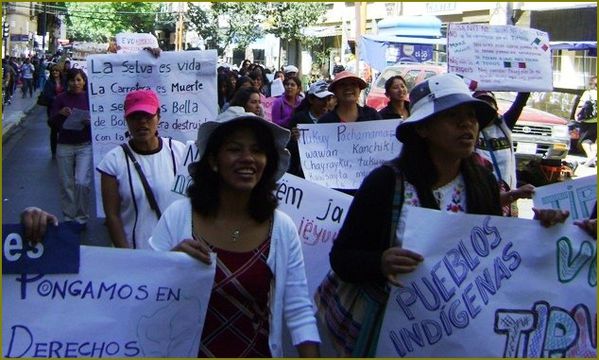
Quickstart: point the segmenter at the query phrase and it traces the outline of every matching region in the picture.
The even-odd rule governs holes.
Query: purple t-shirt
[[[50,116],[50,124],[59,129],[58,142],[60,144],[83,144],[91,141],[91,126],[85,126],[81,131],[64,129],[63,130],[62,126],[66,119],[66,117],[58,113],[64,106],[73,109],[89,110],[89,99],[86,91],[78,94],[66,92],[57,96],[53,102]]]

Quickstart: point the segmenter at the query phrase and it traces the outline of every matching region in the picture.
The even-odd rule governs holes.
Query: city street
[[[28,206],[37,206],[57,215],[61,221],[59,186],[56,160],[52,160],[49,143],[49,129],[46,123],[46,109],[35,104],[33,108],[25,117],[8,138],[3,139],[2,164],[3,168],[2,191],[3,202],[2,207],[3,223],[18,223],[21,210]],[[82,244],[87,245],[108,246],[110,243],[107,231],[105,227],[92,211],[92,215],[82,239]],[[4,109],[7,113],[13,111],[12,105]],[[95,200],[92,196],[91,209],[95,209]]]

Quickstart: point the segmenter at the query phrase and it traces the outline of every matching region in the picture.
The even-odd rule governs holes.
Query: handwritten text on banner
[[[4,275],[2,279],[3,292],[2,335],[2,353],[4,357],[157,357],[196,357],[215,271],[214,265],[209,267],[183,253],[117,249],[81,246],[81,265],[79,274],[43,275]]]
[[[139,89],[152,89],[158,94],[160,105],[160,121],[158,125],[158,135],[169,137],[183,142],[196,139],[200,124],[216,118],[217,112],[216,69],[216,51],[162,52],[157,59],[145,51],[135,54],[114,54],[89,56],[87,62],[92,123],[92,137],[94,164],[94,169],[108,151],[126,141],[127,124],[124,118],[124,100],[127,93]],[[102,213],[99,186],[96,186],[98,213]],[[96,184],[99,184],[99,175],[96,171]]]
[[[447,39],[447,52],[448,72],[458,74],[471,81],[471,90],[524,91],[549,91],[553,89],[552,80],[551,51],[549,47],[549,39],[547,33],[535,29],[506,25],[463,24],[451,23],[448,28]]]
[[[590,217],[596,205],[597,195],[597,177],[594,175],[585,177],[556,183],[536,188],[533,202],[534,207],[539,208],[547,208],[567,210],[571,213],[567,220],[571,222],[578,220],[585,219]]]
[[[582,230],[571,224],[562,224],[546,229],[535,220],[447,213],[428,209],[405,207],[407,224],[403,235],[404,247],[422,254],[425,259],[414,272],[400,276],[403,287],[393,288],[390,294],[378,344],[377,357],[505,357],[509,358],[530,357],[596,357],[596,349],[593,345],[597,299],[596,294],[597,278],[596,241]]]
[[[400,151],[401,145],[394,135],[399,122],[398,120],[379,120],[342,124],[331,124],[299,125],[300,135],[298,142],[302,168],[307,180],[314,182],[325,187],[343,189],[357,189],[368,173],[381,164],[396,157]]]

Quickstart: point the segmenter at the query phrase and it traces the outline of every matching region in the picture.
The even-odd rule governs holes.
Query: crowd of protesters
[[[451,74],[438,75],[419,84],[410,92],[401,76],[390,78],[384,86],[390,103],[380,112],[360,104],[360,93],[368,86],[366,80],[338,67],[332,81],[320,80],[303,86],[297,66],[285,65],[278,74],[246,59],[237,71],[223,66],[217,69],[219,117],[199,126],[196,143],[200,160],[189,167],[193,182],[187,191],[188,199],[174,201],[165,197],[183,151],[182,144],[160,137],[155,130],[160,117],[160,104],[154,91],[140,90],[129,93],[123,100],[130,140],[108,153],[97,168],[102,178],[102,197],[110,235],[115,247],[184,252],[200,261],[210,263],[210,253],[217,253],[219,259],[200,348],[200,357],[281,357],[282,323],[286,323],[300,357],[318,357],[320,339],[307,286],[297,229],[289,217],[278,209],[273,192],[276,182],[286,171],[303,177],[297,141],[299,124],[342,123],[388,119],[399,120],[395,137],[404,145],[394,160],[372,171],[359,188],[350,192],[355,196],[330,254],[332,271],[323,282],[317,297],[318,315],[333,335],[340,356],[373,356],[376,335],[365,342],[356,342],[361,333],[378,334],[379,321],[363,327],[363,314],[350,314],[351,326],[346,326],[348,314],[338,314],[332,294],[341,280],[362,287],[375,294],[376,312],[369,315],[381,317],[390,285],[400,286],[402,274],[413,271],[426,256],[403,248],[398,226],[403,226],[394,209],[403,206],[417,206],[447,211],[501,216],[514,215],[501,209],[519,198],[532,196],[534,187],[514,189],[512,166],[496,164],[479,140],[481,131],[487,136],[499,136],[492,126],[511,128],[521,109],[500,117],[490,93],[473,95],[461,78]],[[79,131],[61,129],[72,108],[89,109],[89,99],[83,89],[87,78],[79,71],[69,70],[66,78],[67,90],[52,101],[49,121],[59,129],[58,152],[61,163],[72,167],[72,159],[81,155],[83,168],[73,176],[61,171],[63,219],[85,222],[90,203],[91,153],[88,122]],[[28,238],[39,241],[47,224],[59,221],[55,216],[33,207],[22,212]],[[569,212],[534,208],[535,216],[544,227],[564,222]],[[596,219],[576,223],[596,236]],[[65,84],[57,74],[47,82],[55,90]],[[129,166],[141,161],[147,184],[142,173]],[[505,151],[504,163],[511,164],[513,152]]]

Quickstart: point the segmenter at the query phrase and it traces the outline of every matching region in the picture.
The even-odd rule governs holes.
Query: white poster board
[[[457,74],[470,81],[470,90],[519,91],[549,91],[553,90],[552,79],[551,52],[547,33],[534,29],[516,26],[503,25],[465,24],[449,23],[447,35],[447,52],[448,72]]]
[[[155,36],[149,33],[118,33],[115,37],[117,48],[117,53],[136,53],[143,49],[147,47],[152,48],[159,48],[158,42]]]
[[[597,282],[596,241],[573,224],[563,224],[549,228],[542,227],[537,221],[524,219],[447,213],[428,209],[404,207],[407,212],[404,247],[424,255],[424,260],[415,271],[399,278],[404,286],[391,291],[378,343],[377,356],[386,357],[551,357],[596,357],[596,348],[589,342],[596,334],[592,329],[596,327]]]
[[[315,124],[299,124],[300,136],[298,141],[301,163],[306,179],[315,183],[329,188],[346,189],[357,189],[368,173],[385,162],[394,158],[400,154],[401,144],[395,137],[395,132],[400,120],[378,120],[351,123]]]
[[[157,58],[145,51],[134,54],[106,54],[89,56],[87,60],[88,72],[88,91],[90,95],[90,107],[92,119],[92,137],[94,169],[108,151],[126,141],[125,134],[127,130],[123,106],[126,94],[132,90],[148,88],[157,92],[161,106],[161,116],[158,129],[160,135],[184,142],[195,139],[200,124],[216,118],[218,112],[216,74],[216,65],[217,55],[215,50],[202,51],[164,52]],[[99,186],[99,175],[96,171],[96,192],[98,217],[103,217],[102,204]]]
[[[318,287],[330,269],[329,254],[333,243],[343,223],[353,197],[338,191],[329,189],[305,180],[290,174],[285,174],[278,182],[275,195],[279,202],[278,208],[290,216],[296,225],[302,245],[309,292],[312,298]]]
[[[567,210],[571,213],[567,220],[570,223],[576,220],[588,219],[593,211],[596,204],[597,196],[597,177],[594,175],[566,181],[535,188],[535,193],[533,197],[533,204],[535,208],[549,208],[556,209]]]
[[[2,329],[3,333],[2,352],[4,357],[189,357],[197,357],[202,330],[215,272],[215,260],[210,267],[182,253],[81,246],[80,274],[28,275],[25,282],[21,281],[21,275],[4,275],[2,279]]]

